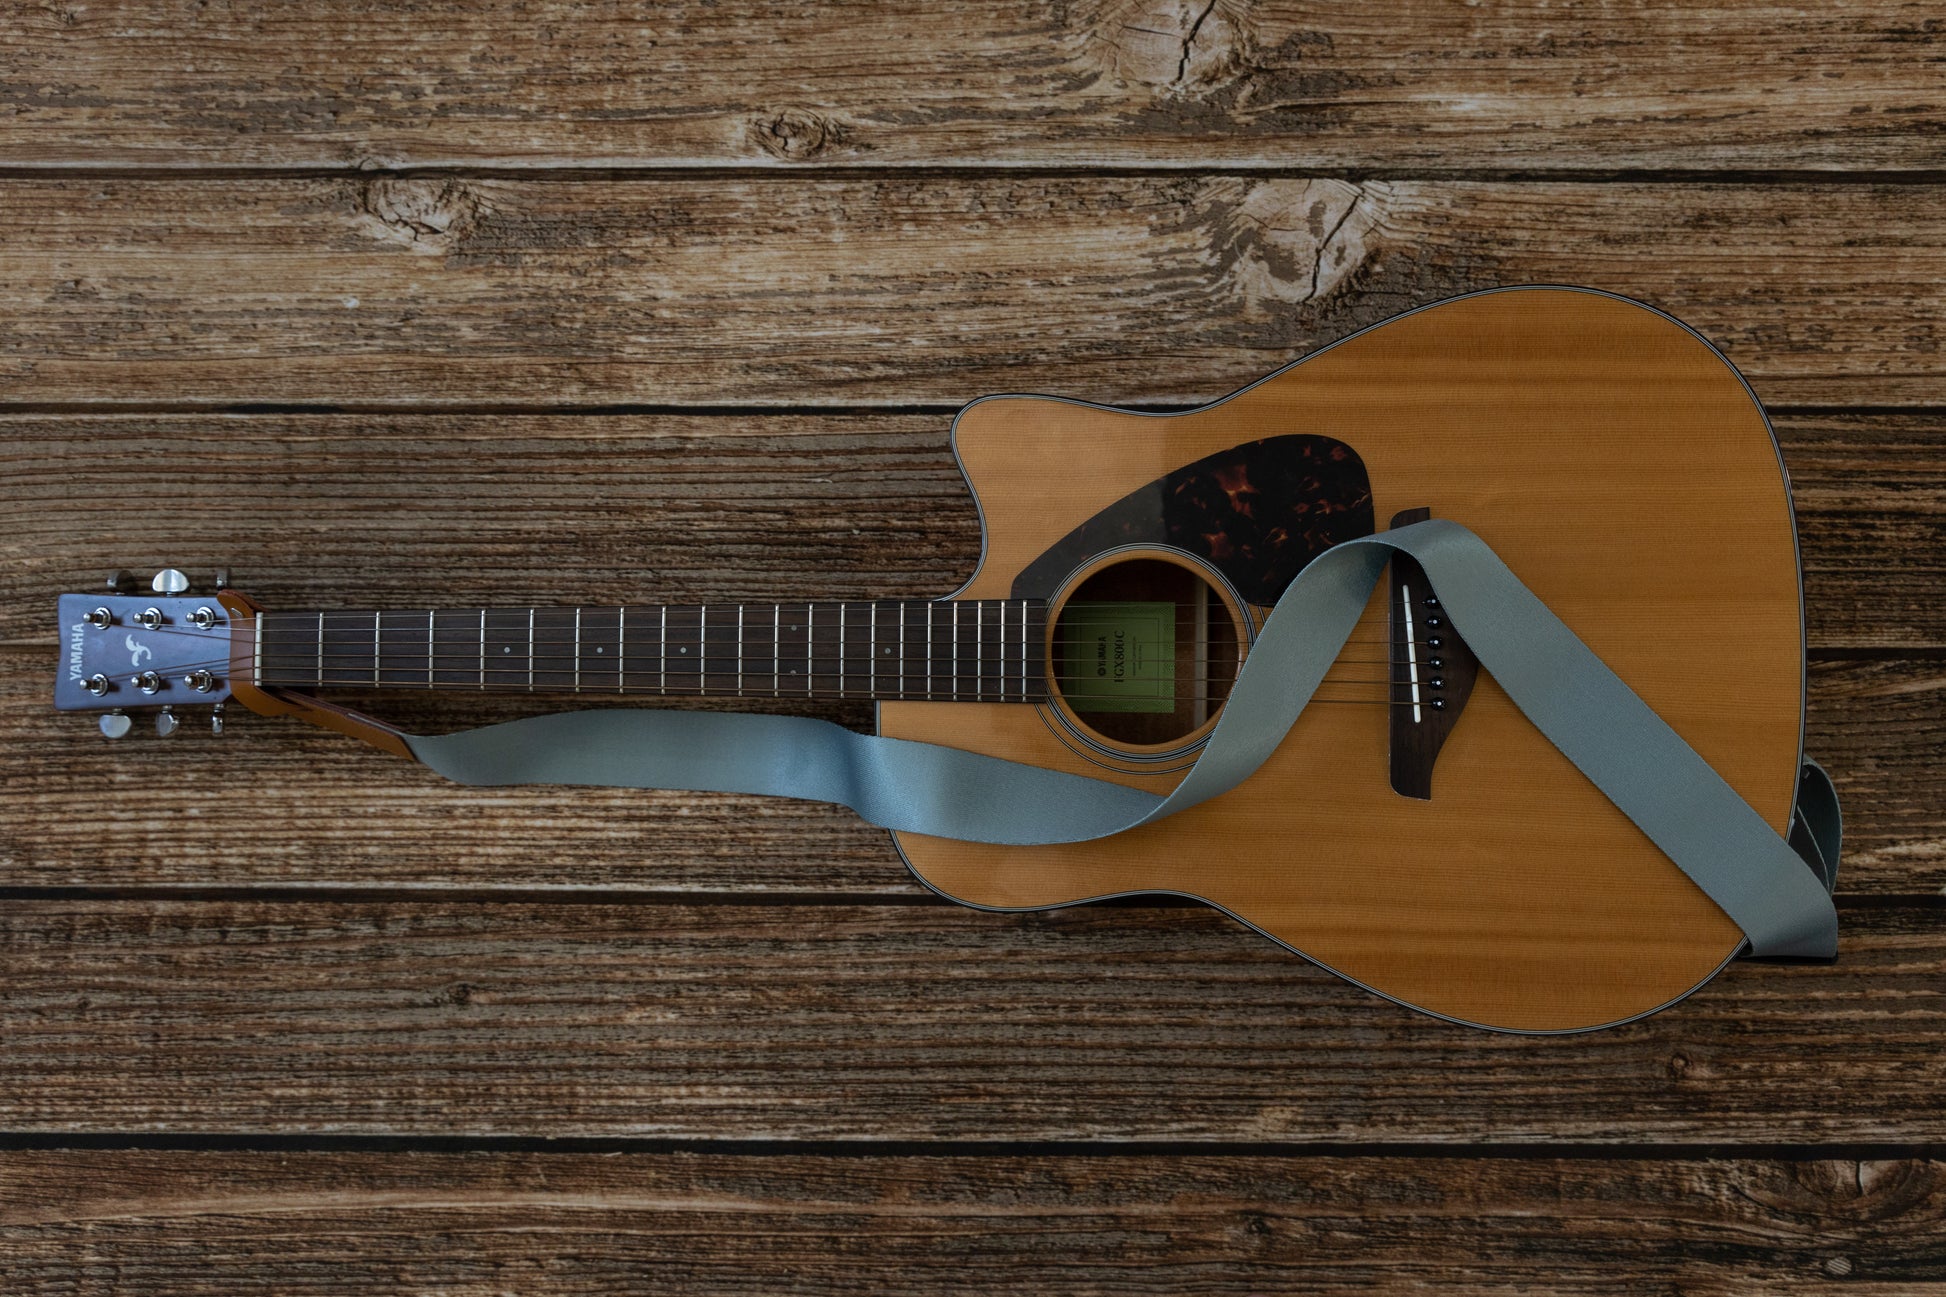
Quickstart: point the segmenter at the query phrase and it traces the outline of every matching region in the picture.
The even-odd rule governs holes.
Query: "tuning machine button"
[[[118,570],[105,577],[105,589],[111,594],[126,595],[135,593],[137,586],[137,580],[131,571]]]
[[[179,721],[168,706],[164,706],[155,717],[155,731],[159,737],[167,737],[175,733],[179,726]]]
[[[221,735],[224,731],[225,720],[224,715],[224,704],[218,703],[212,707],[210,720],[212,734]]]
[[[132,720],[126,713],[116,710],[101,715],[98,723],[102,734],[109,739],[119,739],[125,737],[132,729]]]
[[[151,589],[155,593],[167,596],[178,596],[186,592],[190,586],[189,578],[181,571],[173,568],[165,568],[155,574],[151,582]]]

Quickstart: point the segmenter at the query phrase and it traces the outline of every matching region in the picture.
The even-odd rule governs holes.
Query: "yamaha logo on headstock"
[[[187,579],[171,569],[156,576],[151,595],[125,593],[127,582],[111,583],[112,594],[63,594],[58,600],[58,620],[66,631],[64,669],[56,676],[55,703],[58,710],[102,713],[102,732],[119,738],[130,730],[129,709],[146,709],[155,712],[157,732],[166,736],[178,727],[174,708],[189,705],[212,705],[212,728],[221,731],[221,704],[230,697],[231,618],[214,594],[204,597],[189,596]]]

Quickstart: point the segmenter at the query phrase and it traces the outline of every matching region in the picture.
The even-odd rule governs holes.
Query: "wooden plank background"
[[[1207,0],[778,5],[59,0],[11,11],[0,30],[0,1287],[11,1293],[776,1291],[1946,1292],[1946,729],[1946,358],[1946,30],[1925,2],[1662,6]],[[909,881],[884,835],[831,808],[730,797],[458,788],[335,738],[245,716],[225,735],[107,743],[46,705],[53,596],[119,566],[228,567],[271,604],[923,597],[952,589],[977,557],[978,525],[945,439],[953,408],[989,390],[1039,390],[1159,408],[1205,400],[1394,311],[1469,289],[1536,280],[1584,283],[1644,298],[1701,327],[1746,372],[1776,419],[1799,506],[1812,652],[1809,747],[1839,779],[1849,825],[1838,964],[1747,964],[1652,1020],[1588,1037],[1534,1040],[1460,1031],[1401,1011],[1278,954],[1211,911],[1160,902],[1007,917],[949,908]],[[391,710],[429,727],[515,714],[517,701]]]

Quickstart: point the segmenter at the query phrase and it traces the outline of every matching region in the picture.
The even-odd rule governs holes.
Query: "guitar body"
[[[1108,535],[1116,506],[1194,463],[1250,443],[1301,434],[1312,449],[1340,442],[1363,464],[1376,525],[1416,508],[1469,527],[1781,834],[1789,825],[1800,760],[1805,670],[1800,578],[1789,488],[1763,411],[1726,359],[1680,322],[1628,300],[1578,289],[1529,288],[1483,293],[1430,306],[1353,336],[1215,404],[1179,415],[1149,415],[1054,399],[998,396],[968,405],[955,424],[955,449],[985,521],[982,563],[956,600],[1021,598],[1020,583],[1058,566],[1072,590],[1089,561],[1069,564],[1076,536]],[[1493,1029],[1540,1032],[1592,1029],[1648,1013],[1697,989],[1740,950],[1739,929],[1480,674],[1437,757],[1430,798],[1401,795],[1390,780],[1386,671],[1350,646],[1321,691],[1371,701],[1308,706],[1273,757],[1233,792],[1135,832],[1073,846],[1005,847],[896,834],[914,874],[943,896],[977,907],[1030,910],[1147,891],[1188,896],[1214,905],[1339,975],[1424,1012]],[[879,730],[1167,793],[1195,757],[1194,743],[1123,742],[1092,733],[1057,699],[1044,705],[882,702]],[[1224,567],[1222,534],[1185,547],[1181,535],[1123,525],[1107,558]],[[1241,579],[1224,586],[1242,652],[1270,597]],[[1239,470],[1214,476],[1253,514]],[[1368,618],[1383,627],[1389,587],[1381,581]]]

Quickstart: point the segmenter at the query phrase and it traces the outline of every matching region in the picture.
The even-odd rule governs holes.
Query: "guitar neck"
[[[698,696],[858,698],[1032,703],[1046,698],[1043,600],[981,600],[265,612],[255,619],[253,661],[258,684],[312,690],[414,688]]]

